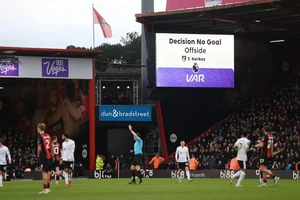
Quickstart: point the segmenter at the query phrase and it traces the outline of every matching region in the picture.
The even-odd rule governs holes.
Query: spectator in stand
[[[110,178],[113,177],[113,171],[114,171],[110,164],[107,164],[105,167],[104,171],[104,175],[106,178]]]
[[[119,160],[119,168],[122,169],[126,166],[124,166],[125,164],[125,160],[123,155],[120,155]]]
[[[197,170],[199,163],[197,159],[196,159],[194,155],[192,155],[190,160],[189,165],[190,171],[194,171]]]
[[[109,159],[108,164],[110,164],[111,168],[114,169],[115,169],[116,164],[116,160],[114,155],[111,155],[111,158]]]
[[[78,163],[80,164],[75,165],[75,171],[76,177],[83,177],[84,176],[84,172],[85,168],[83,167],[82,163]]]
[[[151,160],[149,163],[150,165],[153,164],[153,169],[159,169],[159,166],[163,163],[164,159],[163,157],[162,157],[158,154],[156,154]]]
[[[96,165],[95,170],[98,171],[102,171],[104,167],[104,162],[100,155],[98,154],[96,158]]]

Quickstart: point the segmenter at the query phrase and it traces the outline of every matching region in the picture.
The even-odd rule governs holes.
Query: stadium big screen
[[[234,88],[234,35],[221,35],[199,34],[174,34],[156,33],[156,87],[183,87],[206,88]]]

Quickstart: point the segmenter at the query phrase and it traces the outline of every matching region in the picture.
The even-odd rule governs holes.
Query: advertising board
[[[92,79],[92,58],[57,58],[53,57],[49,58],[45,57],[31,57],[18,56],[11,58],[0,58],[0,78],[32,78],[55,79]]]
[[[131,170],[120,170],[119,173],[115,170],[112,174],[105,171],[85,171],[84,176],[79,178],[101,179],[120,178],[131,178]],[[198,170],[196,171],[191,171],[191,178],[195,179],[196,178],[212,178],[229,179],[234,172],[227,170]],[[141,169],[141,172],[144,178],[178,178],[177,170],[161,170],[145,169]],[[12,174],[7,174],[3,177],[5,181],[23,181],[42,180],[41,172],[28,172],[24,174],[23,178],[17,178]],[[299,180],[300,176],[298,171],[291,171],[277,170],[276,173],[281,179]],[[259,177],[259,170],[249,170],[247,173],[247,178],[258,179]],[[64,173],[62,170],[60,179],[64,179]],[[184,172],[181,172],[180,177],[183,178],[185,177]],[[55,179],[55,173],[56,172],[52,171],[52,178]]]
[[[152,106],[131,106],[111,105],[101,105],[99,108],[99,121],[130,121],[128,122],[137,121],[148,121],[148,122],[152,121]]]
[[[192,178],[212,178],[229,179],[232,174],[233,176],[234,172],[233,171],[227,170],[198,170],[196,171],[190,171],[191,177]],[[178,178],[178,176],[177,170],[160,170],[146,169],[142,169],[141,172],[144,178]],[[105,176],[105,172],[94,171],[90,171],[89,174],[89,178],[93,179],[114,178],[118,178],[118,174],[120,179],[121,178],[130,178],[131,176],[131,171],[129,170],[120,170],[119,173],[116,171],[110,176]],[[288,179],[299,180],[299,171],[289,171],[279,170],[275,173],[282,179]],[[247,178],[254,179],[259,179],[259,170],[248,170],[247,173]],[[181,172],[179,175],[181,178],[185,178],[185,173]]]

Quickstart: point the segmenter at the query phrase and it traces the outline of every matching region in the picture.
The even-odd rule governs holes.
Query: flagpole
[[[92,16],[93,30],[93,49],[95,49],[95,36],[94,23],[94,6],[92,3]]]

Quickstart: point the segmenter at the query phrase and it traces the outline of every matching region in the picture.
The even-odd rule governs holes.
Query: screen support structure
[[[96,106],[100,106],[101,105],[102,95],[102,81],[112,82],[113,81],[126,81],[126,82],[130,81],[134,84],[132,85],[133,91],[133,105],[139,105],[139,78],[135,77],[98,77],[96,80]]]
[[[94,170],[95,164],[96,155],[95,154],[95,145],[96,141],[95,134],[95,122],[96,118],[95,113],[95,60],[93,57],[92,62],[92,78],[93,79],[89,80],[89,92],[90,96],[89,101],[89,114],[90,112],[89,119],[89,162],[89,168],[90,170]]]
[[[141,70],[141,94],[142,104],[148,104],[150,103],[148,99],[151,93],[150,89],[148,88],[149,84],[148,77],[148,68],[146,67],[142,67]],[[147,65],[148,53],[146,39],[146,34],[147,30],[144,28],[147,27],[142,24],[141,27],[141,33],[142,31],[141,38],[141,65],[145,66]],[[154,12],[154,0],[142,0],[141,5],[141,9],[142,13],[150,13]]]

